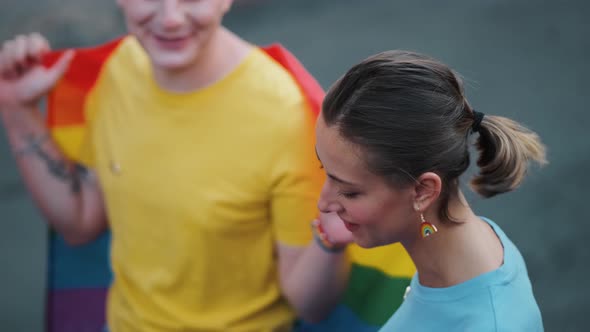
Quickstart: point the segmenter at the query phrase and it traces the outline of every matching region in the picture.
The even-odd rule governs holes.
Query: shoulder
[[[139,43],[133,36],[126,36],[118,41],[116,45],[104,59],[96,79],[92,84],[91,94],[98,103],[103,104],[108,100],[128,95],[130,91],[145,88],[146,82],[150,82],[151,69],[148,56]]]
[[[482,220],[490,225],[500,240],[504,249],[504,263],[500,269],[504,274],[507,280],[511,280],[517,277],[525,277],[528,281],[528,272],[524,258],[518,248],[502,229],[500,226],[490,219],[485,217],[480,217]]]
[[[292,74],[263,50],[259,48],[255,48],[245,61],[239,76],[238,93],[243,101],[241,107],[252,116],[252,123],[258,123],[274,133],[274,137],[283,137],[298,133],[302,130],[312,130],[315,120],[315,115],[312,111],[307,98],[297,81]]]
[[[249,82],[249,92],[255,96],[262,97],[261,100],[269,103],[273,103],[281,105],[300,105],[305,101],[305,97],[297,82],[290,72],[286,69],[263,50],[259,48],[254,48],[246,61],[247,65],[244,71],[243,79]]]
[[[149,75],[150,71],[150,64],[148,55],[146,53],[134,36],[126,36],[119,41],[116,48],[112,50],[111,54],[105,61],[103,73],[105,77],[125,84],[131,80],[137,83],[141,77]]]
[[[491,298],[494,311],[495,321],[499,331],[543,331],[542,320],[540,310],[533,294],[531,285],[527,275],[521,272],[510,282],[503,285],[497,285],[491,288]]]
[[[477,331],[488,332],[497,331],[495,312],[491,309],[489,300],[485,295],[479,294],[482,296],[472,296],[460,300],[450,301],[424,301],[413,298],[408,298],[383,327],[381,331],[413,331],[418,332],[441,331]],[[429,319],[420,319],[427,311]]]

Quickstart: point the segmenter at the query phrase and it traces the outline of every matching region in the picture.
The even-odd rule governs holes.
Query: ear
[[[434,204],[440,195],[441,190],[442,186],[442,181],[439,175],[435,173],[431,172],[425,172],[418,178],[414,188],[414,205],[415,210],[420,211],[424,211]]]

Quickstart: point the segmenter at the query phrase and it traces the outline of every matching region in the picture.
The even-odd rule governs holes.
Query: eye
[[[339,192],[338,195],[342,196],[347,199],[353,199],[359,196],[359,193],[357,192]]]

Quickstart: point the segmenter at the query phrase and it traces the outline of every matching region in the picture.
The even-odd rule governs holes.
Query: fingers
[[[47,40],[38,33],[34,33],[29,35],[20,35],[11,40],[4,42],[0,51],[0,74],[4,76],[11,77],[22,75],[25,72],[32,67],[38,65],[40,60],[43,55],[50,50]]]
[[[13,77],[16,73],[16,69],[11,59],[11,51],[14,47],[15,42],[14,40],[5,41],[2,45],[2,49],[0,51],[0,74],[4,77]]]
[[[322,240],[325,241],[329,241],[329,239],[328,235],[325,231],[322,225],[320,220],[316,219],[314,220],[313,220],[311,224],[313,229],[318,237]]]
[[[57,80],[63,76],[70,64],[75,55],[75,51],[71,50],[66,51],[48,71],[48,73],[50,76],[49,80],[53,82],[52,86]]]
[[[4,43],[2,50],[3,73],[9,74],[11,76],[17,75],[23,66],[24,66],[23,59],[20,59],[23,47],[26,46],[22,43],[25,43],[24,36],[17,36],[17,37]]]
[[[26,57],[27,41],[26,37],[21,35],[16,37],[13,44],[11,49],[9,49],[9,54],[17,72],[21,72],[24,68],[26,64]]]
[[[44,55],[50,51],[50,47],[48,41],[44,37],[37,33],[33,33],[30,37],[29,43],[27,43],[27,47],[26,54],[27,58],[36,61],[41,61],[43,55]]]

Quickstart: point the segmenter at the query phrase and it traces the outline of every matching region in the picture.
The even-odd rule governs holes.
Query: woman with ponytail
[[[469,145],[474,143],[479,155],[477,162],[479,173],[471,181],[471,189],[486,198],[516,189],[524,178],[529,162],[545,163],[545,148],[535,133],[505,117],[488,115],[475,111],[467,101],[458,75],[445,65],[429,57],[409,52],[391,51],[375,55],[354,66],[332,86],[325,99],[316,128],[316,150],[327,176],[318,205],[322,212],[336,212],[351,232],[356,243],[367,248],[399,242],[406,248],[417,269],[403,303],[381,331],[543,331],[541,315],[533,294],[525,263],[519,251],[497,224],[491,220],[477,215],[470,207],[459,187],[459,178],[470,165]]]

